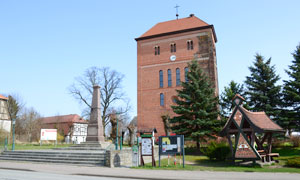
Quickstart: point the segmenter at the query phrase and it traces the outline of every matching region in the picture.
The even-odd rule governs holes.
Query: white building
[[[5,97],[0,94],[0,129],[5,131],[10,132],[11,130],[11,119],[8,112],[8,98]]]
[[[57,132],[64,136],[66,142],[70,142],[76,144],[87,141],[86,140],[87,134],[87,130],[88,122],[76,114],[69,114],[71,115],[54,116],[41,118],[42,124],[42,128],[45,129],[45,128],[50,129],[55,129],[59,130]]]

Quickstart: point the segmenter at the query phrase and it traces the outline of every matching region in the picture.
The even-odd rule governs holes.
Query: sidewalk
[[[26,162],[22,162],[0,161],[0,169],[10,169],[23,171],[27,171],[44,172],[56,174],[75,175],[103,177],[116,177],[120,178],[141,179],[157,180],[162,179],[167,179],[180,180],[178,179],[199,180],[219,180],[224,179],[237,180],[241,179],[246,180],[263,180],[267,179],[278,180],[298,180],[300,176],[299,174],[283,173],[267,173],[245,172],[224,172],[202,171],[188,171],[156,170],[128,169],[130,168],[114,168],[100,167],[90,166],[92,167],[60,164],[47,164]]]

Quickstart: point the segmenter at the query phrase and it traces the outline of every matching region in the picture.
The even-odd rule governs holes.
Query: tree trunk
[[[200,150],[200,141],[198,137],[197,139],[197,150],[201,151]]]

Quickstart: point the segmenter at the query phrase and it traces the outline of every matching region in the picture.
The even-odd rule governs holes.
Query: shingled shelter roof
[[[262,129],[264,131],[285,131],[282,128],[268,117],[265,112],[251,112],[246,109],[243,107],[241,107],[241,109],[252,123],[253,123],[253,125],[260,129]]]
[[[240,111],[245,118],[245,119],[250,125],[252,129],[254,129],[255,132],[263,133],[264,132],[285,132],[283,128],[282,128],[277,124],[269,118],[265,112],[253,112],[249,111],[242,106],[242,103],[234,108],[233,112],[229,118],[225,125],[220,133],[221,136],[225,136],[228,131],[232,126],[236,113],[238,111]],[[237,97],[238,98],[243,101],[244,101],[244,98],[242,96],[238,95],[236,95],[233,99],[234,101]],[[237,107],[237,111],[236,112],[235,110]]]
[[[251,112],[247,110],[243,107],[241,107],[241,109],[253,124],[254,125],[258,128],[259,128],[265,131],[284,131],[283,128],[282,128],[273,121],[267,116],[265,112]]]
[[[169,35],[170,33],[174,33],[186,31],[190,31],[202,29],[211,28],[213,31],[215,42],[217,42],[216,35],[214,31],[213,25],[210,25],[205,22],[192,14],[189,17],[183,18],[176,20],[172,20],[159,23],[158,23],[138,38],[135,39],[138,40],[147,39],[149,38],[161,36],[165,35]]]

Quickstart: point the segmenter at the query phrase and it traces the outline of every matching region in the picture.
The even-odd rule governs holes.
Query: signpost
[[[48,141],[50,140],[55,141],[56,145],[57,143],[57,129],[41,129],[41,133],[40,144],[41,146],[42,144],[43,139],[44,141]]]
[[[173,136],[160,136],[159,139],[159,168],[161,164],[161,155],[175,155],[175,166],[176,164],[176,154],[180,154],[180,157],[183,156],[183,168],[184,166],[184,160],[185,156],[184,145],[184,135],[177,135]]]
[[[145,163],[144,162],[143,156],[152,156],[152,166],[156,166],[154,156],[154,142],[152,136],[153,135],[141,135],[141,164],[143,167]]]

